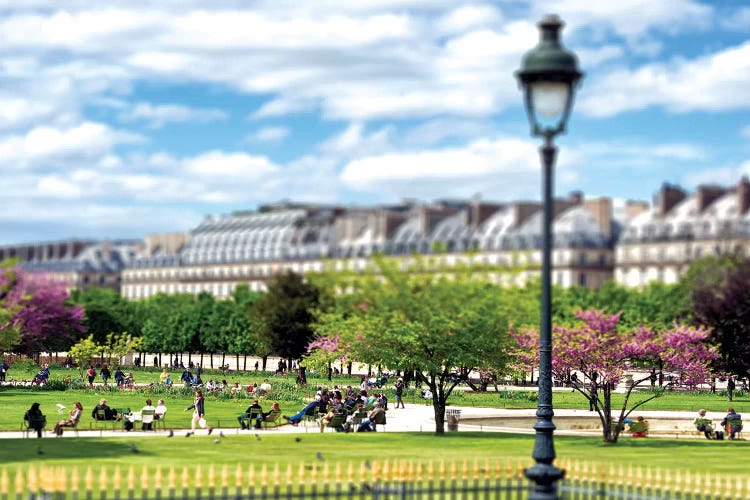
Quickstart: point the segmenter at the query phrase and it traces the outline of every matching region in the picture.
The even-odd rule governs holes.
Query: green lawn
[[[459,461],[509,460],[514,463],[530,464],[534,436],[493,433],[450,433],[439,437],[429,433],[356,433],[344,434],[328,433],[292,434],[264,431],[257,434],[227,434],[224,438],[202,434],[186,438],[182,433],[169,438],[164,434],[154,437],[135,435],[124,438],[83,438],[3,440],[0,449],[0,461],[11,473],[17,468],[42,460],[46,466],[130,465],[136,456],[139,466],[173,466],[179,469],[197,464],[225,465],[279,463],[284,471],[290,463],[295,471],[301,462],[305,464],[320,463],[316,453],[321,452],[324,461],[358,464],[376,459],[430,461],[434,460]],[[631,464],[674,470],[696,470],[729,474],[746,474],[746,459],[750,446],[747,441],[723,442],[695,440],[643,439],[624,439],[616,445],[604,445],[599,438],[558,436],[555,440],[558,457],[561,461],[579,460],[605,464]],[[136,455],[131,450],[134,444],[139,451]]]

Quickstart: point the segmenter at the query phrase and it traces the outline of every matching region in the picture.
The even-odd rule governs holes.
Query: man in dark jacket
[[[241,414],[237,417],[242,429],[249,429],[251,425],[251,421],[256,419],[258,415],[262,414],[263,410],[260,404],[258,399],[254,399],[251,405],[246,409],[245,413]]]

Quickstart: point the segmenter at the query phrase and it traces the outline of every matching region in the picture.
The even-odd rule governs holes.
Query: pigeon
[[[368,459],[367,461],[366,459],[365,463],[365,467],[369,469],[371,468],[371,464]]]
[[[218,439],[214,439],[214,443],[217,444],[221,443],[220,442],[220,440]]]
[[[296,437],[295,439],[295,443],[296,442],[298,443],[302,441],[302,438],[300,437]]]
[[[40,447],[38,447],[37,452],[40,456],[41,455],[45,453],[43,449]]]
[[[168,434],[167,437],[170,438],[174,436],[174,434],[173,430],[170,429]]]
[[[139,450],[134,443],[133,445],[132,443],[131,448],[131,452],[134,453],[139,453]]]
[[[188,431],[185,435],[185,437],[190,437],[192,433],[193,432]]]
[[[224,438],[225,436],[222,430],[219,434],[221,438]]]
[[[260,435],[256,434],[255,433],[255,437],[257,441],[260,441],[261,439]]]
[[[208,435],[211,435],[213,431],[213,428],[209,427],[208,431]]]
[[[318,460],[324,461],[322,460],[324,460],[324,458],[321,452],[317,452],[316,456]]]

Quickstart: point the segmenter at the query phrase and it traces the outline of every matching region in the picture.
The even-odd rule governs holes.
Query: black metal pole
[[[552,402],[552,374],[551,365],[552,355],[551,292],[551,271],[553,200],[553,172],[557,151],[552,142],[552,135],[545,135],[545,143],[540,149],[543,168],[543,178],[542,267],[542,285],[539,374],[538,379],[538,394],[537,421],[534,427],[536,433],[533,454],[536,464],[525,471],[526,476],[536,483],[535,490],[530,496],[529,500],[558,500],[556,482],[564,476],[564,471],[554,466],[555,453],[553,435],[555,428],[552,418],[554,414]]]

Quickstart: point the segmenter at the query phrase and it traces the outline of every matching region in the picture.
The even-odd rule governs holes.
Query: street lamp
[[[557,500],[556,482],[564,476],[564,471],[554,466],[555,453],[553,438],[555,427],[553,423],[551,353],[552,349],[551,332],[551,268],[553,184],[553,171],[557,150],[553,143],[554,136],[564,132],[572,106],[576,87],[583,75],[579,70],[576,56],[562,47],[559,38],[559,32],[563,24],[556,15],[547,15],[539,22],[540,40],[536,47],[524,55],[521,69],[515,73],[523,90],[526,109],[533,135],[543,137],[544,143],[540,150],[543,168],[542,277],[541,317],[537,420],[534,426],[536,433],[533,457],[537,463],[525,471],[526,476],[536,484],[534,493],[530,496],[530,500]]]

